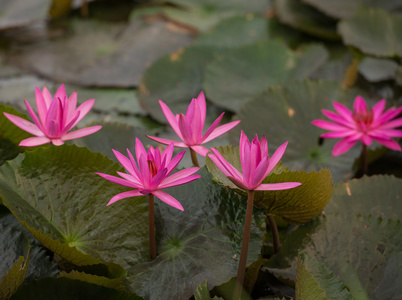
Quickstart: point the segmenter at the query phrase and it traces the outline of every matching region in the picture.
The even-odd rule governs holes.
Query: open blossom
[[[52,96],[45,86],[41,92],[37,86],[35,89],[36,102],[39,118],[38,117],[28,102],[24,100],[29,114],[34,123],[28,121],[15,115],[9,114],[4,112],[4,114],[12,123],[35,136],[21,141],[19,145],[29,147],[44,144],[51,142],[55,145],[62,145],[65,141],[85,136],[96,132],[102,128],[101,126],[95,126],[79,129],[72,132],[68,132],[87,114],[94,104],[95,99],[88,100],[76,108],[77,104],[77,92],[73,92],[69,98],[67,97],[64,85],[62,84],[57,91],[53,99]]]
[[[174,197],[161,190],[162,189],[179,185],[191,182],[201,177],[200,175],[193,175],[199,168],[193,167],[179,171],[169,176],[175,167],[179,164],[186,151],[179,152],[172,160],[172,156],[174,149],[174,145],[170,144],[161,154],[159,148],[150,147],[147,152],[140,140],[136,137],[136,142],[135,149],[138,166],[130,151],[127,148],[128,158],[114,149],[113,151],[116,157],[128,173],[116,172],[123,178],[101,173],[95,173],[100,176],[114,183],[135,189],[115,195],[109,202],[108,205],[125,198],[152,194],[164,202],[180,210],[184,210],[182,206]]]
[[[235,185],[241,189],[250,191],[255,190],[281,190],[293,188],[302,185],[298,182],[270,183],[263,184],[262,182],[275,167],[282,157],[286,149],[287,143],[282,144],[270,158],[268,154],[268,144],[265,136],[258,140],[257,134],[251,143],[243,131],[241,131],[240,143],[239,147],[241,164],[243,173],[242,173],[224,159],[217,149],[211,148],[213,154],[209,154],[209,156],[216,165]]]
[[[180,114],[174,115],[169,108],[163,101],[159,100],[160,105],[167,120],[182,142],[157,137],[147,136],[150,138],[162,144],[169,144],[173,142],[175,147],[181,147],[186,148],[188,147],[201,155],[205,157],[209,150],[205,147],[200,145],[208,142],[230,130],[237,125],[241,121],[236,121],[225,124],[218,127],[219,124],[223,117],[224,113],[223,113],[217,118],[206,132],[202,134],[206,116],[206,100],[202,91],[197,98],[193,98],[187,110],[186,114]]]
[[[342,138],[333,148],[332,155],[337,156],[346,152],[356,144],[359,140],[365,145],[370,145],[373,140],[393,150],[397,150],[401,151],[400,145],[395,141],[390,138],[395,137],[402,137],[402,130],[394,129],[402,125],[402,118],[396,118],[402,111],[402,107],[398,108],[391,108],[385,111],[384,110],[386,103],[385,99],[380,100],[372,108],[368,108],[365,101],[361,96],[356,96],[354,103],[353,112],[340,103],[334,102],[333,105],[336,111],[334,112],[323,109],[322,113],[333,122],[322,120],[313,120],[312,124],[331,131],[320,136],[324,138]]]

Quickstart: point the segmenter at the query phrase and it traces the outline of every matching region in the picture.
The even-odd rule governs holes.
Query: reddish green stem
[[[190,148],[190,152],[193,165],[197,167],[199,167],[198,159],[197,158],[197,154],[194,150]]]
[[[253,207],[254,197],[254,191],[248,191],[247,207],[245,221],[243,236],[241,252],[238,269],[237,276],[237,280],[236,285],[233,296],[233,300],[237,300],[240,299],[244,280],[245,274],[249,243],[250,237],[252,218]]]
[[[270,223],[270,228],[272,233],[273,241],[274,254],[276,254],[279,250],[280,246],[280,242],[279,235],[277,227],[275,220],[273,216],[269,215],[268,217],[269,225]]]
[[[155,234],[154,215],[154,195],[152,194],[148,194],[149,208],[149,237],[150,255],[151,259],[155,259],[156,257],[156,243]]]

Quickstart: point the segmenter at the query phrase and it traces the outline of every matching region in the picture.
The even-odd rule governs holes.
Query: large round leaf
[[[39,44],[34,47],[28,47],[15,57],[27,68],[32,69],[43,76],[63,82],[84,86],[99,86],[130,87],[138,85],[142,73],[152,62],[165,54],[173,51],[191,42],[192,38],[189,34],[174,30],[164,21],[146,22],[136,18],[125,28],[120,24],[112,24],[87,20],[83,21],[73,20],[71,24],[72,35]]]
[[[347,90],[342,88],[340,83],[325,81],[304,81],[302,82],[294,82],[281,86],[275,86],[244,105],[234,119],[239,119],[243,122],[228,133],[232,144],[238,144],[241,128],[250,137],[257,133],[259,136],[266,135],[270,146],[275,149],[285,142],[289,141],[283,160],[290,169],[310,171],[325,168],[329,168],[335,181],[347,179],[353,175],[352,168],[354,160],[359,154],[359,147],[355,147],[348,152],[340,156],[332,157],[331,152],[336,140],[325,139],[321,146],[319,142],[319,135],[325,131],[311,124],[314,119],[325,119],[320,109],[328,109],[333,110],[332,101],[344,102],[351,109],[355,96],[359,94],[357,90]]]
[[[222,47],[236,47],[255,42],[261,39],[269,37],[269,31],[270,23],[267,19],[257,16],[248,17],[244,16],[236,16],[224,20],[211,30],[208,31],[197,36],[194,42],[194,45]]]
[[[297,256],[299,252],[303,252],[323,263],[338,276],[349,288],[352,295],[355,299],[390,299],[395,298],[402,293],[400,272],[402,265],[402,227],[400,223],[401,213],[400,196],[402,192],[402,181],[391,176],[373,176],[351,181],[347,183],[341,183],[335,186],[333,199],[329,202],[324,215],[305,225],[301,226],[286,239],[277,255],[273,256],[266,265],[271,272],[284,279],[295,280]],[[349,201],[345,201],[345,189]]]
[[[276,215],[280,216],[290,223],[297,224],[301,224],[306,222],[317,216],[324,208],[332,195],[333,188],[331,174],[328,169],[317,172],[313,171],[309,173],[289,171],[278,165],[268,177],[264,179],[263,183],[299,182],[303,185],[292,189],[276,191],[256,191],[255,196],[255,206],[264,209],[265,213],[269,215]],[[242,168],[241,166],[239,150],[230,146],[217,148],[218,150],[228,162],[241,172]],[[233,189],[239,190],[208,157],[206,162],[209,172],[211,172],[215,180]]]
[[[225,50],[224,55],[216,57],[207,68],[205,76],[204,87],[207,96],[212,102],[229,110],[237,112],[244,103],[253,98],[272,85],[287,82],[293,80],[299,80],[307,78],[315,71],[326,61],[328,54],[325,48],[321,45],[310,45],[303,48],[296,52],[291,51],[283,43],[273,40],[267,40],[245,46],[238,48]]]
[[[357,48],[364,53],[378,56],[393,57],[395,56],[402,57],[402,31],[399,29],[402,28],[402,19],[383,10],[377,9],[360,9],[352,18],[341,21],[338,25],[338,31],[341,35],[345,44],[353,46]]]
[[[188,47],[171,54],[165,56],[157,61],[146,70],[141,80],[139,98],[142,104],[152,117],[162,123],[167,123],[166,119],[160,107],[158,100],[164,101],[173,112],[186,112],[188,106],[192,98],[197,97],[202,89],[202,83],[206,64],[212,60],[214,54],[217,50],[211,47]]]
[[[366,6],[385,9],[389,11],[395,11],[402,8],[402,3],[398,0],[339,0],[335,1],[331,0],[301,0],[317,8],[326,14],[333,17],[343,19],[352,17],[361,6]]]
[[[358,69],[360,74],[362,74],[368,81],[372,82],[376,82],[386,80],[395,79],[398,65],[395,61],[388,59],[382,59],[369,57],[365,57],[359,64]]]
[[[336,32],[336,21],[322,14],[314,8],[304,4],[299,0],[276,0],[275,5],[278,17],[282,22],[306,33],[316,36],[333,40],[340,39]]]
[[[136,265],[128,270],[129,281],[133,290],[147,299],[188,299],[193,293],[199,283],[207,279],[210,288],[228,281],[236,275],[246,209],[246,199],[223,187],[212,183],[210,174],[204,168],[199,171],[202,178],[188,184],[166,190],[173,196],[181,202],[184,208],[183,212],[157,202],[155,209],[158,257],[153,261]],[[258,259],[262,245],[262,240],[265,228],[264,217],[261,210],[254,210],[252,227],[247,264],[249,265]]]
[[[113,262],[125,267],[148,259],[147,250],[148,246],[147,231],[147,205],[144,197],[119,202],[110,207],[106,207],[107,202],[116,194],[125,190],[120,186],[109,182],[97,176],[94,172],[113,174],[120,169],[119,165],[98,153],[94,153],[85,148],[64,145],[58,147],[40,148],[36,150],[22,154],[15,159],[4,164],[0,169],[0,193],[4,203],[13,213],[43,245],[67,260],[77,265],[85,265],[103,262]]]
[[[29,25],[32,23],[46,20],[48,11],[52,2],[51,0],[33,0],[27,2],[23,0],[0,0],[0,6],[2,11],[0,15],[0,30],[8,29],[18,27]]]
[[[78,280],[74,280],[66,278],[52,279],[54,278],[49,278],[36,281],[34,281],[22,287],[10,300],[40,299],[43,300],[51,300],[55,299],[64,300],[86,300],[90,299],[105,300],[141,300],[142,298],[137,295],[109,288],[94,284],[86,283]]]

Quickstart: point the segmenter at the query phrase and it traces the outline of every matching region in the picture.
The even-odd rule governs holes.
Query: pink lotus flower
[[[302,185],[298,182],[272,183],[263,184],[262,182],[275,167],[282,157],[286,149],[287,143],[282,144],[270,158],[268,154],[268,144],[264,135],[259,142],[257,134],[251,144],[243,131],[241,131],[240,143],[239,147],[240,153],[240,157],[243,174],[225,160],[218,150],[211,148],[213,154],[209,154],[209,156],[216,165],[235,185],[241,189],[250,191],[255,190],[280,190],[289,189]]]
[[[217,118],[206,132],[202,135],[204,125],[206,116],[206,100],[202,91],[197,98],[193,98],[187,110],[186,114],[178,114],[175,116],[163,101],[159,100],[160,105],[165,116],[171,126],[181,140],[183,142],[149,136],[148,137],[160,143],[165,144],[174,143],[175,147],[189,148],[192,150],[205,157],[209,150],[205,147],[200,145],[208,142],[230,130],[237,125],[241,121],[236,121],[225,124],[221,126],[217,127],[225,114],[223,113]]]
[[[38,117],[28,102],[24,100],[28,111],[34,124],[20,117],[6,113],[3,114],[14,124],[24,130],[36,136],[21,141],[19,145],[28,147],[45,144],[51,142],[56,146],[64,144],[64,141],[82,137],[96,132],[102,128],[101,126],[95,126],[79,129],[72,132],[67,132],[71,129],[87,114],[94,104],[95,98],[85,102],[76,109],[77,101],[77,92],[73,92],[69,98],[67,97],[64,85],[62,83],[52,100],[52,96],[45,86],[41,92],[37,86],[35,94],[39,118]]]
[[[356,96],[354,104],[353,112],[343,105],[336,102],[332,103],[336,111],[334,112],[323,109],[322,113],[335,123],[324,120],[313,120],[312,124],[321,128],[332,131],[327,133],[322,134],[321,137],[326,138],[342,138],[333,148],[332,155],[337,156],[346,152],[356,144],[359,140],[365,145],[370,145],[373,140],[393,150],[397,150],[401,151],[400,145],[390,137],[402,137],[402,130],[394,129],[402,125],[402,118],[395,119],[402,111],[402,107],[398,108],[390,108],[384,112],[386,101],[383,99],[376,103],[371,109],[367,107],[365,100],[360,96]]]
[[[116,172],[123,178],[116,177],[111,175],[100,173],[95,173],[100,176],[114,183],[136,189],[118,194],[111,199],[107,205],[109,205],[124,198],[140,196],[151,194],[157,197],[164,202],[178,209],[183,211],[182,205],[173,197],[167,193],[160,190],[166,188],[184,184],[195,180],[201,177],[200,175],[191,175],[200,169],[197,167],[193,167],[179,171],[170,176],[170,174],[183,158],[185,151],[181,152],[172,159],[174,145],[170,144],[161,154],[159,148],[149,147],[148,154],[140,140],[136,137],[136,144],[135,148],[138,167],[130,151],[127,148],[128,158],[114,149],[113,151],[116,157],[129,174],[120,172]]]

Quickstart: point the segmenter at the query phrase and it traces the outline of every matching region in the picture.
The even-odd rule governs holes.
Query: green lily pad
[[[296,299],[312,299],[335,300],[353,300],[353,298],[348,291],[344,283],[340,280],[323,264],[303,253],[300,253],[298,257],[297,268],[296,291]]]
[[[186,112],[188,106],[192,98],[197,97],[202,90],[202,82],[206,65],[213,59],[214,53],[218,51],[212,47],[187,47],[169,55],[165,56],[154,63],[145,71],[140,84],[139,100],[148,113],[156,120],[162,123],[168,123],[160,107],[158,100],[164,101],[173,112]]]
[[[75,280],[79,280],[84,282],[91,283],[109,288],[112,288],[118,290],[125,290],[125,286],[122,283],[122,277],[118,278],[109,278],[104,276],[100,276],[91,274],[87,274],[87,273],[74,270],[71,270],[73,271],[67,273],[63,271],[59,274],[58,278],[67,278]]]
[[[198,35],[193,44],[200,46],[229,47],[236,47],[255,42],[261,39],[269,37],[270,21],[259,16],[254,16],[250,17],[244,16],[236,16],[224,20],[212,29]]]
[[[34,279],[39,279],[47,277],[55,277],[60,272],[56,264],[50,260],[42,246],[10,212],[0,216],[0,227],[3,240],[0,245],[5,248],[0,253],[1,257],[0,278],[4,275],[1,271],[5,271],[8,270],[13,261],[18,260],[18,257],[25,256],[28,249],[28,244],[30,245],[29,264],[25,279],[25,283]]]
[[[115,184],[109,183],[93,173],[100,172],[112,174],[121,169],[118,165],[99,153],[94,153],[85,148],[79,148],[73,145],[63,145],[56,147],[40,148],[36,150],[22,154],[15,159],[4,164],[0,169],[0,194],[4,203],[28,230],[47,248],[76,265],[87,265],[105,262],[118,264],[126,268],[131,265],[148,260],[147,207],[145,196],[120,202],[110,207],[105,206],[114,195],[127,189]]]
[[[348,287],[354,299],[393,299],[402,293],[402,288],[398,283],[401,279],[400,270],[402,266],[402,227],[400,223],[401,210],[397,210],[400,206],[400,197],[402,189],[402,181],[391,176],[373,176],[351,181],[345,184],[341,183],[335,186],[333,198],[325,210],[326,214],[305,225],[301,226],[295,231],[291,233],[282,245],[281,250],[266,263],[268,270],[283,279],[295,280],[297,256],[299,252],[303,252],[323,263],[339,277]],[[353,189],[346,189],[346,193],[350,194],[347,203],[344,199],[343,193],[347,185],[351,186],[353,182]],[[387,219],[389,218],[399,217],[399,219]],[[360,190],[364,197],[359,196]]]
[[[320,214],[328,202],[332,195],[333,190],[331,174],[328,169],[317,172],[306,173],[305,171],[299,172],[293,172],[287,170],[281,166],[277,165],[273,171],[262,183],[298,182],[302,182],[301,186],[292,189],[279,191],[256,191],[255,196],[255,206],[264,209],[265,213],[269,215],[277,215],[282,217],[288,222],[292,224],[301,224],[310,220]],[[217,148],[218,150],[228,162],[240,171],[242,170],[241,166],[239,150],[230,146]],[[211,172],[215,180],[233,189],[239,190],[208,157],[206,162],[209,172]]]
[[[388,57],[402,57],[402,32],[400,29],[402,26],[402,19],[386,11],[379,9],[365,9],[361,8],[351,19],[342,20],[338,25],[338,31],[342,38],[344,43],[357,48],[364,53],[377,56]]]
[[[289,141],[283,160],[289,169],[309,172],[313,169],[317,171],[324,168],[329,168],[335,182],[351,178],[353,174],[352,169],[354,159],[359,156],[360,150],[357,145],[348,152],[340,156],[332,157],[332,149],[337,140],[331,139],[325,139],[320,146],[319,137],[324,131],[310,123],[316,119],[325,119],[320,109],[334,110],[331,103],[335,101],[343,103],[352,108],[354,99],[358,94],[365,95],[354,89],[342,89],[340,82],[320,81],[303,81],[301,82],[293,82],[286,85],[272,87],[268,90],[244,105],[234,118],[242,120],[241,128],[235,127],[229,134],[229,138],[232,144],[238,144],[241,129],[250,137],[256,134],[267,136],[269,146],[275,149],[285,142]]]
[[[382,59],[370,57],[365,57],[359,64],[358,69],[360,74],[362,74],[368,81],[372,82],[376,82],[386,80],[395,79],[397,69],[399,65],[395,61],[387,59]]]
[[[336,20],[333,19],[324,15],[313,7],[303,4],[301,0],[275,0],[276,13],[277,13],[279,20],[288,25],[311,35],[331,40],[335,40],[339,39],[339,35],[336,32]]]
[[[47,300],[59,299],[62,300],[85,300],[89,299],[110,300],[141,300],[142,298],[134,294],[109,288],[94,284],[83,282],[79,280],[74,280],[66,278],[60,278],[56,279],[52,278],[47,278],[24,285],[10,300],[38,299]]]
[[[332,17],[341,19],[348,18],[352,17],[361,6],[376,8],[381,8],[387,10],[391,12],[396,11],[402,7],[401,2],[398,0],[341,0],[334,1],[330,0],[301,0],[304,2],[315,7],[326,14]]]
[[[213,300],[224,299],[216,296],[213,298],[211,298],[209,290],[207,281],[204,282],[199,284],[196,289],[194,294],[195,300]]]
[[[29,25],[36,22],[46,20],[49,9],[52,2],[51,0],[34,0],[27,2],[23,0],[0,0],[0,6],[2,10],[0,14],[0,31],[13,28]]]
[[[68,36],[44,43],[39,44],[34,47],[26,47],[20,54],[16,54],[15,59],[21,61],[22,65],[45,77],[54,79],[61,82],[84,86],[117,87],[132,87],[138,85],[143,72],[151,63],[160,57],[177,49],[191,42],[192,36],[185,32],[180,32],[168,26],[167,22],[159,21],[149,22],[138,19],[134,20],[125,28],[120,24],[113,24],[89,20],[81,21],[75,19],[70,24],[72,34]]]
[[[317,70],[327,59],[328,53],[322,45],[316,44],[306,46],[294,52],[287,48],[282,42],[273,40],[267,40],[233,49],[227,49],[223,55],[217,57],[208,65],[205,76],[204,85],[204,90],[209,100],[215,104],[228,110],[237,112],[243,104],[258,95],[272,85],[288,82],[292,80],[301,80],[307,78]]]
[[[0,166],[6,161],[14,158],[20,153],[24,151],[24,148],[18,146],[21,141],[32,136],[31,134],[24,131],[15,125],[5,117],[4,112],[12,114],[28,120],[27,116],[20,113],[11,107],[0,104]]]
[[[167,191],[182,203],[185,212],[178,211],[166,205],[155,204],[155,215],[157,238],[157,247],[159,254],[155,260],[133,266],[128,271],[128,278],[131,288],[138,294],[147,299],[188,299],[194,292],[200,281],[207,280],[210,288],[228,281],[236,275],[240,253],[241,244],[246,208],[246,199],[223,187],[212,183],[211,177],[206,169],[202,168],[198,173],[203,177],[191,183],[178,187],[171,188]],[[254,210],[247,265],[249,265],[258,259],[261,250],[265,224],[263,212],[256,209]]]
[[[185,24],[190,26],[201,32],[209,29],[218,24],[221,20],[238,15],[255,14],[264,15],[272,6],[271,1],[266,1],[252,0],[245,2],[241,0],[222,0],[218,1],[208,0],[193,0],[189,1],[177,0],[169,0],[168,2],[178,7],[179,8],[165,8],[162,10],[164,15],[170,19],[181,24]]]

